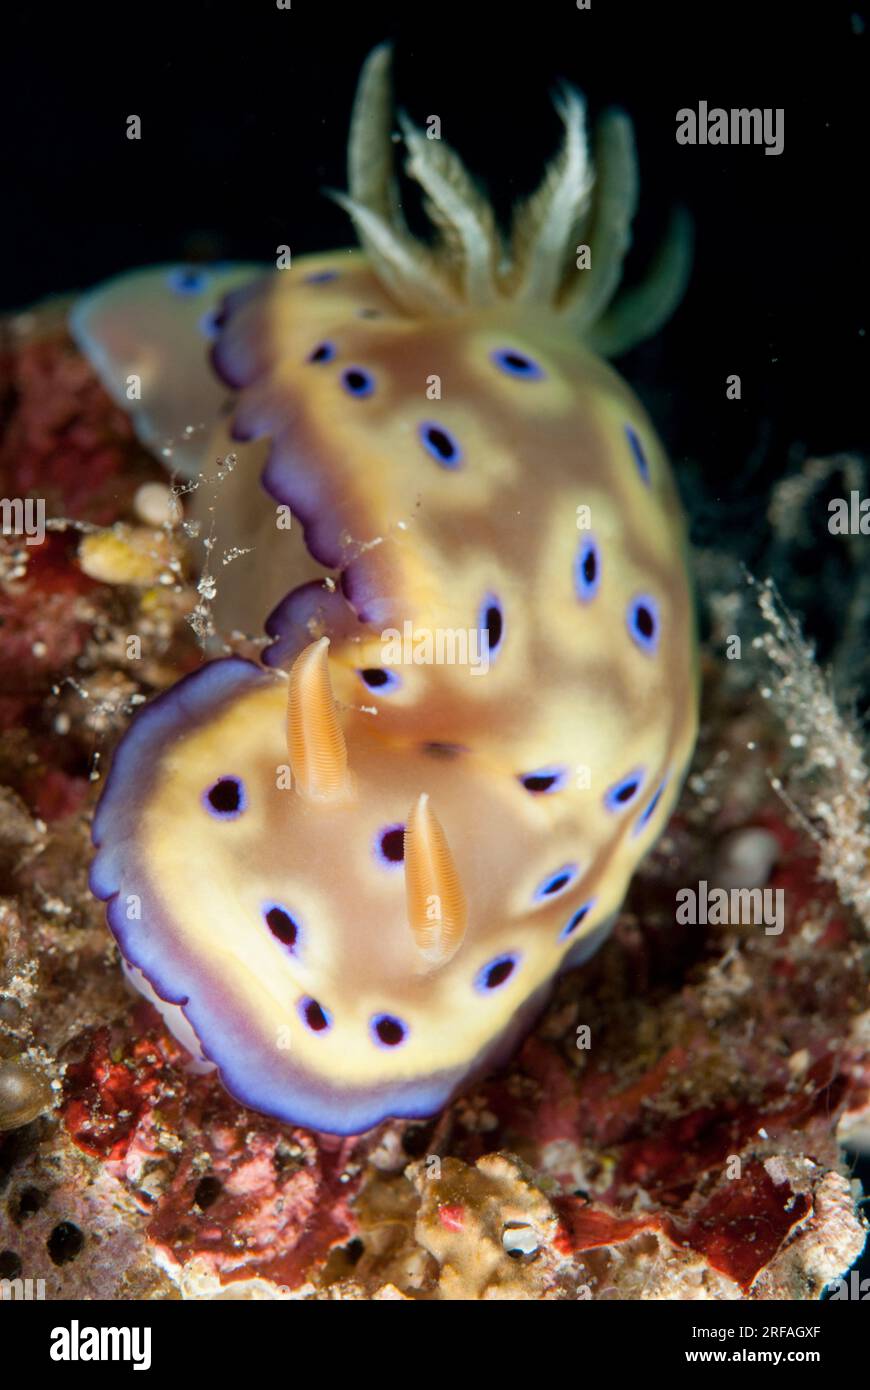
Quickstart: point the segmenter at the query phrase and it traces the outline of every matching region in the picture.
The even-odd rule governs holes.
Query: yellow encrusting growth
[[[173,557],[171,542],[165,531],[139,527],[133,528],[119,523],[111,529],[95,531],[83,536],[79,544],[78,557],[80,568],[90,578],[113,585],[130,585],[142,588],[156,584],[162,575],[167,573],[169,564]]]

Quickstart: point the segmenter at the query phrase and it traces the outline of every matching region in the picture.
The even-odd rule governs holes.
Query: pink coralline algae
[[[155,471],[136,446],[130,421],[100,388],[91,369],[74,350],[62,330],[63,306],[59,303],[43,313],[58,329],[30,338],[30,315],[13,322],[5,350],[0,350],[0,471],[6,496],[44,498],[48,515],[105,524],[114,519],[119,505],[134,492],[138,481]]]
[[[563,1252],[578,1255],[587,1251],[622,1245],[643,1232],[659,1232],[673,1245],[702,1255],[711,1268],[727,1276],[747,1294],[758,1274],[772,1261],[791,1232],[802,1224],[814,1207],[807,1193],[795,1194],[788,1182],[774,1183],[761,1163],[753,1162],[742,1171],[740,1184],[729,1183],[711,1196],[689,1221],[682,1222],[662,1213],[647,1217],[617,1217],[568,1195],[555,1200],[555,1207],[564,1224],[556,1243]]]
[[[259,1277],[292,1290],[302,1284],[309,1269],[323,1263],[333,1246],[345,1244],[356,1232],[349,1202],[359,1183],[343,1171],[348,1146],[306,1132],[279,1126],[238,1106],[211,1078],[188,1078],[183,1070],[184,1053],[159,1024],[158,1016],[146,1005],[140,1005],[134,1042],[112,1041],[109,1029],[99,1029],[90,1039],[84,1059],[69,1066],[62,1120],[71,1138],[84,1151],[105,1161],[148,1215],[147,1239],[170,1262],[182,1265],[197,1257],[226,1282]],[[172,1176],[162,1175],[160,1195],[155,1194],[154,1174],[170,1163]]]

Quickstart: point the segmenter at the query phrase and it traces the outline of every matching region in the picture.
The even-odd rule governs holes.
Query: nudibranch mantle
[[[503,870],[503,856],[560,867],[571,840],[556,836],[531,797],[507,780],[494,791],[485,768],[465,766],[463,800],[451,820],[459,879],[479,884],[474,905],[484,927],[448,964],[430,974],[408,928],[403,874],[390,875],[371,851],[380,830],[407,816],[407,780],[430,787],[433,804],[451,804],[455,777],[448,762],[423,753],[386,760],[372,733],[353,742],[355,775],[369,787],[363,814],[355,802],[324,808],[276,786],[275,769],[286,755],[287,680],[236,657],[212,663],[145,708],[118,750],[94,823],[93,890],[108,902],[108,921],[127,962],[143,973],[161,999],[180,1008],[231,1092],[252,1106],[319,1129],[360,1132],[388,1113],[418,1115],[439,1108],[467,1075],[470,1056],[481,1066],[506,1031],[514,1039],[547,989],[568,909],[559,899],[535,907],[533,932]],[[245,769],[242,812],[213,815],[202,807],[203,791],[235,776]],[[507,955],[501,921],[515,920],[509,943],[518,962],[511,978],[482,994],[475,984],[486,967]],[[383,1014],[403,1020],[408,1040],[388,1051],[371,1038],[371,1022]],[[500,826],[500,838],[482,846],[476,824],[483,803]],[[267,912],[278,904],[295,925],[295,939],[268,929]],[[329,1015],[329,1027],[311,1030],[299,1005],[311,998]],[[463,1020],[462,1028],[438,1026],[446,1019]],[[127,888],[133,883],[139,891],[131,909]],[[159,764],[152,759],[155,745],[167,751]],[[142,814],[128,794],[136,786]]]
[[[504,1059],[542,1005],[555,974],[584,960],[607,934],[636,864],[665,827],[694,746],[697,716],[696,655],[682,516],[666,459],[644,410],[602,357],[651,332],[680,298],[687,260],[685,224],[678,218],[650,282],[611,304],[627,247],[636,184],[629,123],[617,112],[603,118],[593,175],[580,97],[568,89],[559,103],[566,138],[539,191],[517,213],[508,252],[489,209],[453,153],[402,122],[411,175],[421,183],[443,239],[431,249],[413,240],[403,221],[393,176],[387,49],[375,50],[363,72],[351,130],[348,207],[364,249],[303,258],[280,274],[248,267],[138,272],[96,290],[74,310],[74,332],[119,401],[131,372],[145,382],[133,421],[144,440],[184,436],[184,417],[232,432],[242,461],[218,500],[218,520],[239,544],[257,540],[240,588],[245,617],[273,637],[262,667],[234,657],[213,661],[147,705],[120,744],[95,818],[92,880],[130,973],[197,1057],[216,1066],[227,1089],[253,1108],[322,1130],[354,1134],[387,1117],[433,1114],[474,1076]],[[314,579],[275,522],[276,503],[301,520],[309,554],[332,577]],[[577,242],[592,246],[592,270],[573,267]],[[172,462],[195,473],[198,459],[189,444]]]

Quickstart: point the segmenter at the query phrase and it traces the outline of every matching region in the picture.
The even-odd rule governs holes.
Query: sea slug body
[[[226,1088],[253,1108],[328,1132],[358,1133],[385,1117],[433,1114],[474,1076],[505,1058],[541,1007],[556,974],[583,961],[606,936],[636,865],[666,825],[693,750],[697,720],[696,648],[682,515],[666,458],[643,408],[604,359],[657,329],[681,297],[688,257],[685,221],[678,216],[651,281],[614,300],[634,209],[636,178],[629,121],[616,111],[602,117],[593,172],[580,96],[567,88],[558,99],[565,139],[539,190],[517,210],[507,248],[488,205],[453,152],[402,121],[409,175],[421,184],[441,234],[431,247],[413,238],[401,215],[392,161],[389,50],[378,48],[364,66],[351,129],[347,207],[363,248],[301,258],[282,272],[244,265],[139,271],[95,290],[74,309],[73,330],[110,391],[123,402],[131,373],[142,379],[133,423],[150,446],[174,439],[173,467],[194,472],[201,461],[186,426],[231,432],[240,461],[217,502],[217,521],[253,552],[231,600],[272,639],[261,665],[232,656],[210,662],[143,708],[119,746],[94,822],[93,883],[133,981],[153,998],[200,1065],[215,1065]],[[591,269],[576,268],[576,244],[591,245]],[[289,533],[275,524],[276,507],[302,523]]]

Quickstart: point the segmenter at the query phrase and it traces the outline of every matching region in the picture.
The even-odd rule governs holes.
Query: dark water
[[[376,41],[395,37],[398,99],[415,118],[440,114],[445,139],[459,147],[503,208],[533,184],[560,130],[547,94],[560,76],[582,87],[593,112],[612,102],[623,105],[635,119],[641,162],[641,209],[635,246],[639,266],[674,199],[690,204],[698,231],[697,271],[686,306],[662,342],[646,349],[636,369],[674,396],[672,443],[729,477],[754,442],[759,417],[773,420],[773,446],[800,439],[811,451],[856,448],[866,441],[867,340],[857,336],[865,321],[866,101],[869,34],[859,34],[861,4],[692,4],[593,0],[590,12],[578,11],[574,0],[527,3],[352,4],[297,0],[287,12],[270,3],[172,5],[159,2],[142,6],[24,7],[5,19],[4,232],[14,238],[0,266],[0,305],[23,305],[44,294],[81,287],[128,266],[212,249],[224,255],[267,260],[285,239],[299,253],[348,243],[345,214],[321,196],[322,186],[343,187],[347,118],[359,63]],[[703,99],[711,105],[784,109],[784,153],[767,157],[759,147],[679,147],[674,113]],[[744,377],[743,404],[725,403],[721,382],[732,371]],[[133,111],[144,119],[141,143],[125,139],[125,117]]]

